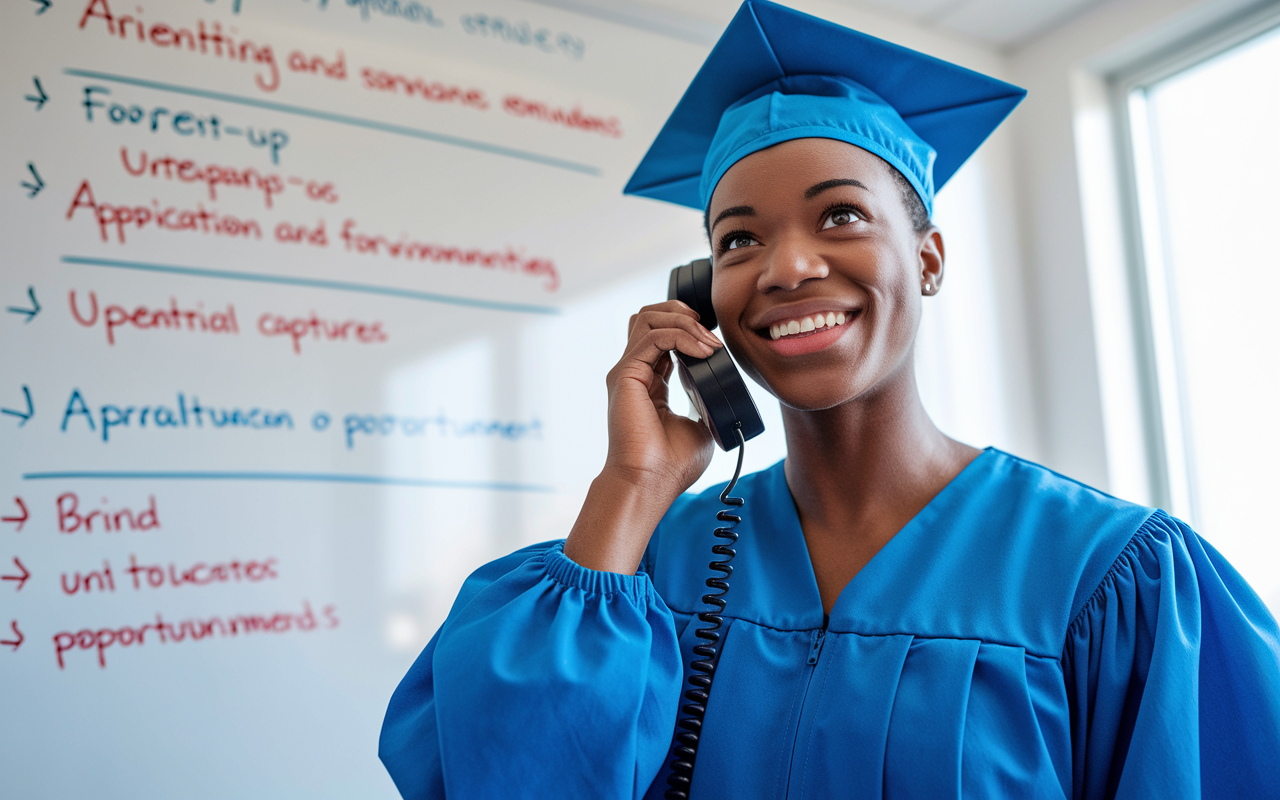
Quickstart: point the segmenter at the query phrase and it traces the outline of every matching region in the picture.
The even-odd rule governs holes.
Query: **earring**
[[[926,282],[923,287],[925,294],[932,294],[933,290],[932,283]]]

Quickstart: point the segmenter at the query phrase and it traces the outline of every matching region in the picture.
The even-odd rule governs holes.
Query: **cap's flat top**
[[[706,163],[725,112],[766,85],[784,78],[811,75],[839,77],[863,86],[894,109],[912,133],[936,152],[931,179],[917,182],[941,187],[1024,97],[1026,90],[933,57],[764,0],[747,0],[733,18],[623,191],[704,209],[700,188],[704,170],[716,168]],[[851,118],[860,112],[856,103],[848,107]],[[794,127],[803,125],[805,120],[790,120]]]

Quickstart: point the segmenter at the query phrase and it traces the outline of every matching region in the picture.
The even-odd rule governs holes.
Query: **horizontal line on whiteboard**
[[[309,278],[263,274],[101,258],[63,255],[60,259],[63,263],[176,274],[189,276],[257,282],[366,293],[416,300],[473,307],[501,311],[555,315],[561,313],[556,307],[512,303],[438,294],[398,288]]]
[[[353,474],[293,472],[247,471],[60,471],[24,473],[24,480],[116,479],[131,480],[195,480],[216,481],[221,480],[344,483],[432,488],[470,489],[521,492],[554,492],[553,486],[505,482],[441,480]]]
[[[65,67],[64,73],[72,76],[102,80],[254,107],[415,138],[476,150],[482,152],[519,159],[598,177],[602,174],[602,169],[590,165],[480,141],[421,129],[261,99],[113,74]]]

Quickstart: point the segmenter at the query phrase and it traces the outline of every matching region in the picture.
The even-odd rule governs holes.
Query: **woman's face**
[[[911,374],[913,343],[920,316],[921,289],[927,281],[936,289],[941,279],[943,256],[941,236],[935,229],[913,231],[900,183],[885,161],[853,145],[829,139],[797,139],[779,144],[741,159],[723,176],[712,197],[709,214],[714,269],[713,300],[724,341],[746,371],[789,407],[813,410],[830,408],[867,395]]]

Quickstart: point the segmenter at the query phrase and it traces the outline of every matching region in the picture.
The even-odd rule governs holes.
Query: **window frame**
[[[1143,434],[1152,501],[1180,518],[1195,520],[1198,508],[1195,462],[1186,409],[1186,385],[1178,363],[1180,344],[1176,324],[1176,300],[1170,289],[1160,188],[1151,150],[1147,93],[1156,84],[1280,27],[1280,5],[1270,5],[1236,16],[1106,76],[1109,111],[1114,123],[1114,150],[1117,160],[1131,316],[1138,371],[1138,397],[1145,426]]]

